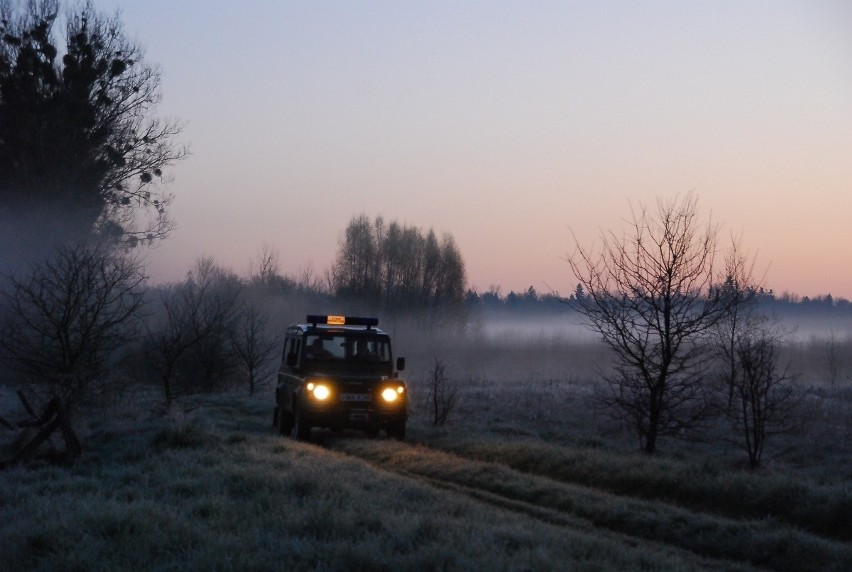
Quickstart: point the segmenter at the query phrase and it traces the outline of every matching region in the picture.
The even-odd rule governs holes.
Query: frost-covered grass
[[[665,463],[640,463],[632,468],[630,459],[611,459],[607,467],[603,458],[586,461],[587,468],[596,465],[598,479],[593,476],[585,486],[574,482],[575,472],[559,470],[571,460],[560,448],[538,448],[531,457],[525,444],[515,442],[516,448],[489,447],[487,442],[469,443],[463,455],[450,454],[431,447],[413,446],[392,442],[377,443],[363,440],[343,439],[333,441],[333,446],[392,470],[420,476],[441,483],[452,483],[480,493],[489,493],[511,502],[521,502],[583,520],[598,529],[621,533],[653,542],[662,542],[706,557],[780,570],[825,569],[844,569],[852,564],[852,547],[844,539],[828,538],[812,532],[809,520],[791,525],[773,518],[773,512],[762,506],[757,510],[753,501],[740,509],[730,502],[750,495],[771,497],[780,502],[793,500],[785,492],[755,479],[745,491],[732,490],[727,476],[699,477],[706,487],[729,510],[719,510],[714,507],[688,508],[661,494],[652,500],[623,489],[614,494],[606,486],[627,477],[634,489],[663,490],[665,480],[675,496],[681,487],[676,475],[667,475]],[[848,492],[838,490],[813,501],[830,499],[834,503],[825,509],[837,511],[840,502],[847,511],[851,506]],[[836,522],[826,522],[829,532],[847,533],[849,514],[835,514],[834,519],[844,519],[845,530],[835,530]],[[524,463],[519,459],[530,461],[534,457],[538,463]],[[473,460],[477,455],[491,460]],[[748,499],[759,503],[766,498]]]
[[[87,453],[70,467],[44,466],[17,467],[0,472],[0,570],[186,570],[259,570],[540,569],[612,569],[724,567],[676,548],[626,539],[585,526],[555,525],[524,514],[506,510],[380,469],[345,454],[271,435],[266,400],[229,395],[192,400],[190,414],[104,421],[89,435]]]
[[[755,474],[709,462],[703,463],[679,459],[649,457],[639,453],[625,455],[601,449],[574,445],[557,445],[527,438],[497,439],[479,436],[439,436],[423,433],[422,442],[428,446],[479,462],[495,463],[525,474],[545,477],[561,483],[592,488],[621,496],[660,502],[694,511],[737,520],[769,519],[831,539],[847,542],[852,541],[852,490],[840,480],[832,485],[824,485],[789,474]]]

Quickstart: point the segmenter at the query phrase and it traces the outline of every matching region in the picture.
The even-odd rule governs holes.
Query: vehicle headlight
[[[314,398],[320,401],[323,401],[329,398],[331,394],[331,389],[327,385],[320,383],[311,382],[307,384],[306,388],[311,394]]]
[[[401,385],[396,387],[386,387],[381,393],[382,398],[387,402],[393,402],[401,397],[405,390],[404,386]]]

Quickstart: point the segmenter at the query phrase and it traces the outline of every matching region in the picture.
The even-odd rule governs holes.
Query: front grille
[[[344,402],[364,402],[368,403],[372,401],[372,395],[369,393],[342,393],[340,396],[340,400]]]

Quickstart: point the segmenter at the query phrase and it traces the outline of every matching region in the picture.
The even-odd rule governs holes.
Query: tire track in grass
[[[563,448],[557,445],[539,442],[462,440],[422,442],[426,446],[476,461],[494,462],[528,474],[548,477],[563,483],[590,486],[618,495],[631,496],[731,519],[774,519],[833,541],[848,543],[852,540],[850,521],[852,508],[848,491],[844,494],[842,487],[817,485],[786,479],[760,477],[759,484],[755,477],[738,473],[719,473],[706,467],[689,466],[673,460],[641,458],[630,461],[622,456],[615,462],[607,455],[599,456],[571,447]]]
[[[520,512],[554,524],[586,528],[590,526],[629,537],[636,541],[658,543],[721,562],[781,570],[819,569],[824,570],[852,570],[852,548],[847,544],[826,539],[769,519],[737,520],[674,506],[662,502],[617,495],[607,491],[557,481],[547,477],[518,471],[498,463],[478,461],[423,446],[395,442],[346,439],[331,439],[325,444],[331,449],[360,458],[376,466],[516,512]]]
[[[416,473],[391,468],[328,442],[323,442],[326,448],[349,457],[361,460],[378,470],[409,479],[420,484],[430,486],[516,515],[529,517],[549,525],[570,529],[570,534],[580,534],[607,540],[630,549],[641,549],[660,555],[660,562],[665,562],[669,557],[686,564],[684,568],[682,563],[677,569],[693,570],[752,571],[754,567],[744,563],[705,557],[678,546],[640,538],[614,531],[598,528],[589,520],[560,511],[497,494],[481,488],[465,486],[451,481],[425,476]],[[658,569],[657,565],[649,569]]]
[[[397,474],[430,484],[435,487],[459,493],[477,500],[494,506],[530,516],[547,523],[562,526],[567,526],[588,531],[595,526],[588,520],[559,511],[522,501],[509,498],[486,490],[457,484],[449,481],[428,477],[405,471],[393,471]]]
[[[391,471],[395,474],[448,491],[453,492],[497,508],[533,518],[548,524],[569,528],[573,530],[608,538],[631,548],[643,547],[664,554],[675,555],[681,559],[694,561],[696,567],[707,570],[739,571],[754,570],[754,567],[746,563],[706,557],[672,544],[663,543],[609,530],[602,530],[586,519],[568,514],[564,512],[513,499],[481,489],[469,487],[438,479],[427,477],[404,471]]]

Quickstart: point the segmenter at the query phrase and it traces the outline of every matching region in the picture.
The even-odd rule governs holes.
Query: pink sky
[[[852,297],[852,20],[849,2],[727,1],[687,2],[261,2],[115,0],[97,2],[103,8],[121,7],[127,29],[148,47],[148,60],[162,66],[164,98],[160,113],[186,121],[183,139],[191,145],[192,156],[174,170],[172,215],[179,226],[172,237],[149,254],[149,271],[155,281],[180,279],[196,257],[208,254],[242,274],[264,242],[278,249],[282,270],[295,274],[310,265],[321,274],[332,262],[340,233],[353,216],[364,213],[453,234],[466,260],[470,284],[483,291],[493,284],[508,290],[571,291],[576,282],[562,259],[571,248],[571,229],[587,245],[603,230],[621,228],[633,205],[693,190],[704,213],[723,224],[723,236],[736,233],[766,271],[766,285],[777,292]]]

